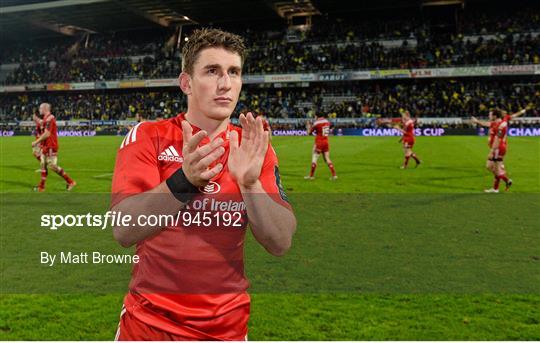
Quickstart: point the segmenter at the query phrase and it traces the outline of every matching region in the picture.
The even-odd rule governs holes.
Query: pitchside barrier
[[[431,127],[415,128],[415,135],[418,137],[426,136],[426,137],[449,136],[475,136],[473,135],[483,136],[487,135],[487,130],[483,128],[453,128]],[[337,136],[351,136],[378,137],[393,136],[398,137],[402,135],[400,131],[389,128],[339,128],[333,130],[332,135]],[[86,130],[73,129],[69,130],[58,130],[58,137],[83,137],[106,136],[122,136],[126,134],[128,130]],[[540,126],[535,127],[519,128],[510,128],[508,132],[508,136],[525,136],[536,137],[540,136]],[[271,131],[273,136],[308,136],[307,130],[303,129],[293,129],[285,130],[279,129]],[[0,137],[23,136],[29,136],[33,135],[33,131],[11,130],[0,130]]]
[[[137,125],[139,121],[131,120],[58,120],[57,124],[59,128],[58,133],[59,137],[89,137],[106,135],[125,136],[133,126]],[[443,136],[476,135],[483,136],[487,134],[487,128],[472,126],[469,118],[436,118],[424,117],[417,120],[416,136]],[[367,137],[402,136],[401,132],[385,125],[378,125],[377,119],[382,116],[370,113],[369,117],[353,118],[333,118],[329,119],[334,127],[330,134],[336,136],[362,136]],[[270,125],[274,128],[271,133],[275,136],[307,136],[306,123],[312,121],[312,118],[269,118]],[[526,117],[513,120],[508,132],[508,136],[540,136],[540,117]],[[0,136],[5,137],[31,135],[36,124],[32,121],[6,121],[0,123]],[[233,117],[232,122],[237,125],[237,119]]]

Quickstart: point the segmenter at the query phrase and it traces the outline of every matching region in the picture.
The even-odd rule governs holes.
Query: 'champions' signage
[[[273,136],[307,136],[307,131],[305,130],[273,130],[272,133]]]
[[[508,135],[511,136],[540,136],[540,127],[534,127],[532,128],[509,128],[508,131]]]
[[[14,136],[14,131],[12,130],[0,130],[0,137],[9,137]]]
[[[540,127],[523,128],[519,128],[511,127],[508,130],[508,136],[519,137],[536,137],[540,136]],[[486,136],[488,133],[488,129],[483,128],[479,128],[477,132],[479,136]]]
[[[361,136],[402,136],[401,132],[395,129],[391,128],[367,128],[359,130],[361,131]],[[415,136],[441,136],[445,135],[445,128],[416,128],[414,132]]]
[[[91,137],[96,135],[96,131],[94,130],[59,130],[58,132],[58,136],[61,137]]]

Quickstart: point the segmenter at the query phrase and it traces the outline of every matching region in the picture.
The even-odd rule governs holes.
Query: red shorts
[[[205,312],[203,308],[194,310],[198,313],[187,313],[182,314],[166,311],[151,304],[146,300],[137,299],[137,295],[130,293],[125,297],[115,340],[130,341],[140,340],[151,341],[167,341],[174,340],[178,341],[217,340],[229,340],[242,341],[247,339],[247,325],[249,318],[249,305],[245,306],[225,308],[226,313],[208,318],[195,318],[201,312]]]
[[[116,341],[146,341],[150,340],[163,341],[174,341],[191,340],[194,338],[178,336],[158,329],[148,325],[137,319],[123,308],[121,313],[120,320],[115,338]]]
[[[195,329],[191,332],[187,331],[185,336],[168,332],[147,324],[141,321],[123,308],[121,313],[120,320],[115,337],[115,341],[183,341],[206,340],[216,340],[216,338],[211,336],[206,336]],[[247,340],[247,334],[243,337],[231,337],[231,340]],[[190,330],[187,326],[185,329]]]
[[[315,152],[320,154],[321,153],[328,152],[329,150],[329,146],[328,142],[324,142],[326,143],[316,143],[315,146]]]
[[[48,157],[58,156],[57,155],[58,149],[54,147],[42,147],[41,150],[42,150],[42,154]]]
[[[410,148],[412,149],[415,143],[415,140],[413,139],[403,139],[403,147],[406,148]]]
[[[498,156],[501,160],[503,159],[506,153],[507,149],[506,145],[500,145],[499,147]]]

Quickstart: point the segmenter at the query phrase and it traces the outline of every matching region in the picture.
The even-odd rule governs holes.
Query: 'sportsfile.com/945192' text
[[[170,227],[199,228],[210,228],[214,227],[239,228],[243,227],[242,222],[242,212],[238,211],[185,211],[181,210],[174,214],[139,215],[135,216],[114,211],[108,211],[103,214],[69,214],[65,215],[53,214],[43,214],[41,217],[40,227],[52,230],[57,230],[60,228],[95,228],[103,230],[112,227]]]

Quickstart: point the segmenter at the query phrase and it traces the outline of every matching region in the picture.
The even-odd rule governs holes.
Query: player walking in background
[[[57,164],[58,158],[58,147],[57,126],[55,117],[52,114],[50,104],[46,103],[42,103],[39,108],[40,117],[42,128],[42,132],[37,139],[32,142],[32,148],[39,147],[41,148],[41,157],[40,161],[41,169],[41,179],[38,185],[34,189],[39,192],[44,192],[49,169],[54,171],[66,181],[66,188],[69,192],[76,186],[76,182],[70,178],[68,174]]]
[[[503,161],[507,150],[507,134],[509,122],[513,119],[518,117],[526,113],[527,109],[523,109],[510,115],[499,109],[495,109],[489,113],[489,121],[482,121],[473,116],[472,121],[477,124],[489,128],[489,136],[488,145],[490,149],[486,164],[486,168],[493,173],[494,177],[493,187],[484,191],[487,193],[498,193],[499,189],[500,181],[503,180],[506,186],[505,188],[506,192],[512,185],[513,181],[508,178]]]
[[[474,115],[471,120],[478,125],[488,128],[488,146],[490,149],[487,158],[486,165],[486,169],[495,175],[496,172],[494,167],[494,163],[491,150],[495,137],[498,124],[493,115],[491,110],[489,116],[489,121],[478,120]]]
[[[332,175],[329,180],[336,180],[337,178],[336,172],[333,164],[330,158],[329,145],[329,138],[331,124],[325,117],[321,116],[316,119],[314,123],[306,122],[308,133],[309,136],[315,133],[315,142],[312,151],[312,160],[310,174],[304,177],[306,179],[313,180],[319,157],[322,153],[324,160],[328,166]]]
[[[394,125],[394,128],[402,133],[403,135],[400,141],[403,145],[404,156],[404,160],[403,165],[399,168],[403,169],[407,168],[409,161],[411,157],[415,160],[416,164],[415,168],[419,166],[421,162],[417,155],[413,152],[413,148],[415,143],[414,126],[415,121],[411,117],[410,113],[406,110],[402,110],[401,112],[403,129],[398,124]]]

